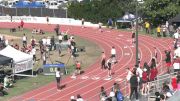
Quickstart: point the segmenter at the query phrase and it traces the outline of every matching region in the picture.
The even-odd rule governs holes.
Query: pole
[[[138,57],[139,59],[138,55],[139,51],[138,53],[138,1],[136,1],[136,65],[140,64],[138,62]]]

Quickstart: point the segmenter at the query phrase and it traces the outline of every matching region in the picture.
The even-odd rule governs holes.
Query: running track
[[[116,30],[104,29],[103,33],[99,32],[97,28],[84,28],[73,26],[61,26],[61,30],[66,31],[67,29],[71,33],[96,43],[98,46],[104,50],[108,58],[110,55],[110,51],[112,46],[116,46],[115,47],[117,51],[117,60],[119,61],[117,64],[113,65],[113,70],[114,74],[112,79],[110,80],[105,80],[107,77],[107,71],[102,71],[100,68],[100,58],[96,60],[94,64],[85,69],[85,73],[75,79],[70,78],[70,76],[69,76],[62,80],[62,85],[66,85],[66,86],[62,91],[58,92],[56,89],[56,83],[54,82],[51,83],[39,88],[16,97],[15,97],[9,100],[12,101],[69,101],[71,95],[76,96],[77,94],[81,94],[81,95],[85,100],[92,101],[99,101],[99,97],[100,87],[104,86],[108,93],[114,82],[116,82],[120,83],[120,86],[123,92],[123,93],[127,93],[126,84],[122,81],[124,81],[126,75],[125,68],[129,67],[132,68],[135,63],[135,47],[132,46],[131,41],[131,33],[127,32],[118,31]],[[170,39],[164,38],[158,39],[148,36],[143,35],[139,35],[139,51],[141,60],[141,64],[142,66],[145,61],[149,63],[150,63],[151,59],[153,56],[153,51],[154,53],[153,47],[157,47],[158,53],[158,63],[159,61],[158,68],[160,73],[164,72],[161,68],[164,64],[162,60],[164,59],[164,50],[169,49],[171,48],[171,44],[172,40]],[[35,27],[40,28],[46,31],[54,31],[54,29],[55,25],[35,24],[25,24],[25,28],[31,29]],[[3,28],[10,28],[18,26],[18,24],[16,23],[1,23],[0,27]]]

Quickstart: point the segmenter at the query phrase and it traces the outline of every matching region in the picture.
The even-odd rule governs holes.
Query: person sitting
[[[8,89],[8,88],[12,87],[12,85],[11,81],[8,77],[8,75],[6,75],[4,79],[4,88]]]
[[[3,85],[1,83],[0,86],[0,96],[8,95],[8,94],[4,89]]]
[[[81,97],[79,93],[77,96],[77,101],[84,101],[82,97]]]
[[[32,34],[36,34],[37,33],[37,29],[35,28],[33,28],[32,33]]]

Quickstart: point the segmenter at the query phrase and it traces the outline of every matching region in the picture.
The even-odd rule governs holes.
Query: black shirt
[[[138,85],[138,79],[136,75],[133,75],[130,79],[130,83],[131,87],[137,87]]]

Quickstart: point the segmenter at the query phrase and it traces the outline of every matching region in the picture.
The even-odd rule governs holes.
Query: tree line
[[[111,18],[114,20],[121,17],[127,12],[134,14],[135,14],[136,2],[138,1],[134,0],[85,0],[85,1],[80,3],[76,2],[72,2],[68,7],[68,16],[74,18],[79,19],[83,18],[87,21],[90,21],[96,23],[100,22],[105,23],[106,23],[109,18]],[[156,26],[156,25],[161,24],[170,19],[174,17],[179,13],[180,13],[180,0],[144,0],[144,3],[138,3],[138,12],[139,16],[143,18],[144,20],[148,20],[151,23]]]

